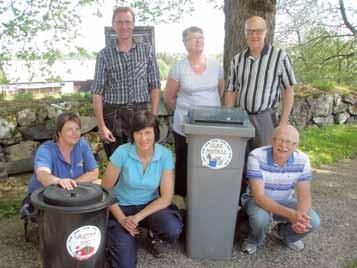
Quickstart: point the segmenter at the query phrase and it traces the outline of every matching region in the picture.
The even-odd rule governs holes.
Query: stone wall
[[[73,111],[80,114],[82,123],[82,134],[89,142],[97,160],[101,162],[107,160],[102,145],[97,134],[96,120],[94,116],[90,101],[52,101],[35,101],[18,103],[14,102],[4,102],[0,104],[0,178],[7,178],[8,175],[32,171],[33,167],[33,158],[37,148],[43,142],[52,138],[54,131],[54,121],[57,115],[64,111]],[[294,108],[290,117],[290,122],[298,128],[301,129],[312,125],[323,126],[331,124],[344,124],[357,122],[357,96],[353,95],[343,95],[336,93],[330,94],[320,93],[318,94],[303,96],[301,95],[295,96]],[[159,111],[160,131],[161,129],[160,142],[172,144],[173,140],[171,127],[172,119],[172,112],[167,109],[165,105],[161,102]]]

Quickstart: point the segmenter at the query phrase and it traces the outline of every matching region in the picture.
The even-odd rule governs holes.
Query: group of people
[[[183,120],[189,109],[195,106],[220,106],[223,93],[225,107],[232,107],[237,104],[247,112],[250,120],[256,131],[256,136],[250,144],[246,172],[248,187],[241,199],[242,205],[249,218],[250,233],[242,245],[242,251],[251,254],[263,245],[269,226],[273,220],[280,221],[271,232],[290,249],[301,250],[304,246],[302,238],[319,227],[319,216],[311,207],[310,183],[312,176],[309,160],[305,154],[297,150],[299,135],[296,129],[287,123],[293,104],[293,87],[296,83],[293,70],[288,56],[283,50],[273,47],[265,41],[267,26],[263,18],[256,16],[247,19],[244,29],[248,48],[234,57],[231,63],[229,78],[225,89],[222,67],[214,60],[204,56],[204,33],[199,27],[190,27],[183,31],[182,37],[188,56],[171,67],[164,93],[164,101],[174,110],[173,129],[175,141],[176,162],[170,150],[157,143],[160,135],[157,116],[160,97],[160,83],[157,64],[153,48],[148,44],[134,41],[133,36],[136,15],[130,7],[118,7],[113,11],[112,24],[117,36],[116,45],[109,45],[98,53],[94,81],[92,87],[93,105],[97,120],[99,133],[110,161],[101,182],[103,186],[113,190],[116,201],[110,208],[107,243],[107,255],[111,267],[136,267],[137,242],[135,238],[139,233],[141,227],[148,229],[148,245],[154,256],[161,257],[157,246],[163,241],[174,243],[179,237],[183,227],[181,215],[172,201],[174,194],[186,196],[187,152],[186,137],[182,130]],[[57,117],[56,140],[42,144],[35,155],[34,175],[29,186],[29,194],[39,187],[55,184],[70,190],[81,182],[98,182],[98,168],[88,145],[80,136],[80,121],[78,115],[66,112]],[[275,109],[282,98],[282,112],[278,123]]]

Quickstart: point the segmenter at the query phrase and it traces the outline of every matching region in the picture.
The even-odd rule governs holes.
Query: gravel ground
[[[294,252],[284,247],[274,238],[269,237],[265,246],[252,256],[244,254],[239,251],[240,241],[235,242],[232,260],[226,261],[192,260],[184,254],[184,245],[182,241],[169,248],[169,255],[163,259],[154,259],[143,247],[139,247],[139,259],[138,268],[177,267],[194,268],[239,267],[280,268],[284,267],[309,268],[353,268],[357,267],[357,159],[341,161],[332,165],[315,170],[315,178],[313,182],[313,206],[319,213],[321,217],[321,228],[315,233],[305,238],[305,250],[301,252]],[[24,242],[22,224],[18,217],[13,217],[0,220],[0,268],[41,268],[38,247],[38,240],[35,235],[36,229],[32,229],[33,234],[30,242]]]

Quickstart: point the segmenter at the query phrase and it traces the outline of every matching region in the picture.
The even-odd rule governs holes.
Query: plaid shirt
[[[135,103],[150,102],[150,90],[154,88],[160,88],[160,83],[156,59],[151,46],[148,44],[134,42],[133,47],[126,53],[118,50],[117,46],[107,46],[98,53],[96,64],[94,81],[91,89],[93,94],[103,95],[103,103],[116,104],[122,104]]]

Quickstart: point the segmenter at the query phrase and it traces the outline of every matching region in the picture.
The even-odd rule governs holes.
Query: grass
[[[354,259],[348,263],[345,267],[346,268],[357,268],[357,258],[355,259]]]
[[[309,155],[313,167],[318,167],[324,164],[329,164],[342,159],[352,158],[357,156],[357,125],[332,125],[321,128],[309,128],[302,131],[301,133],[299,149]]]

